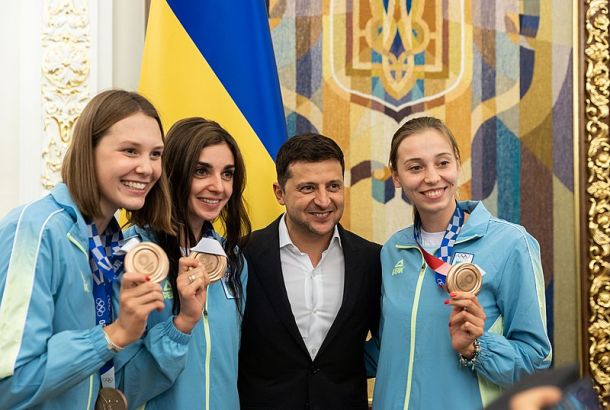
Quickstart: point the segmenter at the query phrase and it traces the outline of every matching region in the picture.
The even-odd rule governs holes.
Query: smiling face
[[[128,210],[138,210],[144,206],[146,195],[161,176],[162,169],[161,158],[164,146],[161,131],[156,119],[139,112],[113,124],[99,141],[94,151],[95,172],[100,193],[100,206],[102,213],[102,217],[95,221],[98,227],[105,226],[119,208],[124,208]]]
[[[205,147],[201,152],[192,176],[188,206],[190,227],[196,238],[200,237],[202,226],[205,221],[213,221],[218,217],[233,193],[233,179],[235,171],[235,160],[232,152],[226,143]]]
[[[299,161],[288,165],[289,176],[283,189],[278,184],[274,184],[274,191],[278,202],[286,207],[286,214],[285,219],[289,234],[293,242],[298,246],[303,243],[309,243],[313,241],[329,241],[336,225],[342,216],[344,205],[344,193],[343,174],[341,165],[338,160],[330,159],[317,162],[307,162]]]
[[[393,180],[395,187],[401,188],[419,213],[424,230],[431,232],[438,232],[445,229],[455,208],[455,199],[460,171],[459,162],[448,138],[436,129],[428,128],[406,137],[401,141],[396,153],[395,169],[392,173]]]

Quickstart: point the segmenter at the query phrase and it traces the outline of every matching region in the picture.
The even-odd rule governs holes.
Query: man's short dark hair
[[[278,182],[281,188],[283,189],[287,180],[291,177],[289,169],[290,165],[297,162],[319,162],[331,159],[337,160],[340,164],[343,172],[345,171],[344,157],[341,149],[336,142],[329,138],[320,134],[312,133],[307,133],[294,136],[288,139],[280,148],[275,161]]]

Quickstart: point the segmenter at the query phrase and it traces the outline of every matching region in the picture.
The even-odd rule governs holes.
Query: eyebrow
[[[297,188],[299,188],[306,185],[311,185],[318,186],[319,184],[315,182],[311,181],[308,181],[297,184]],[[332,180],[325,183],[324,185],[335,184],[335,183],[342,184],[343,184],[343,181],[339,179],[335,179],[337,180]]]
[[[414,157],[412,158],[408,158],[403,161],[403,164],[406,163],[414,161],[422,161],[423,159],[419,157]],[[445,156],[450,156],[453,154],[450,152],[444,152],[436,155],[435,158],[437,158]]]
[[[208,168],[212,168],[214,167],[210,164],[205,162],[198,161],[196,166],[200,166]],[[226,165],[223,169],[223,170],[234,169],[237,167],[233,164],[229,164],[231,165]]]
[[[136,140],[125,140],[118,143],[118,146],[126,146],[124,145],[134,146],[138,148],[142,148],[142,144]],[[160,144],[152,148],[155,150],[162,149],[164,149],[164,144]]]

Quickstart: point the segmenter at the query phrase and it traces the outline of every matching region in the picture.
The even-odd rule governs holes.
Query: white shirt
[[[445,231],[431,233],[421,229],[420,234],[421,232],[421,245],[428,253],[434,254],[440,246],[445,234]]]
[[[283,276],[292,312],[295,318],[298,328],[312,359],[316,356],[341,306],[343,296],[345,263],[339,234],[336,225],[328,248],[323,253],[318,265],[314,268],[308,255],[300,251],[293,243],[289,237],[284,215],[279,224],[279,234],[280,256]]]

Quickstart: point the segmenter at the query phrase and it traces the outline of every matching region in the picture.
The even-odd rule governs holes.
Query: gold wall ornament
[[[464,56],[466,48],[472,46],[472,31],[468,29],[465,0],[446,2],[439,0],[413,0],[407,3],[403,0],[328,0],[328,22],[324,21],[322,30],[324,39],[323,59],[328,62],[330,85],[355,97],[353,101],[370,109],[382,111],[386,114],[385,107],[396,112],[449,94],[458,87],[468,69]],[[453,24],[444,24],[445,18]],[[281,9],[276,7],[274,13]]]
[[[364,28],[363,34],[368,46],[381,56],[381,69],[379,74],[385,89],[392,97],[399,99],[405,95],[413,86],[415,82],[415,56],[425,50],[431,38],[431,32],[429,26],[423,18],[424,1],[419,0],[413,1],[410,11],[405,1],[389,0],[386,8],[382,0],[372,0],[369,2],[371,15]],[[397,41],[401,44],[398,51],[393,50]],[[438,38],[443,39],[441,34]]]
[[[60,172],[63,158],[71,139],[71,134],[75,121],[89,99],[90,56],[91,40],[89,32],[88,0],[46,0],[43,9],[42,52],[42,94],[43,134],[47,145],[42,154],[44,165],[41,180],[42,186],[46,189],[52,189],[61,179]]]
[[[610,160],[609,111],[610,79],[608,65],[610,61],[609,45],[608,41],[610,21],[608,17],[608,0],[586,0],[584,7],[584,45],[583,66],[585,75],[584,82],[584,152],[586,152],[586,174],[587,178],[585,199],[587,208],[587,275],[585,288],[588,307],[585,311],[588,316],[584,356],[595,384],[602,408],[608,408],[610,401]]]

